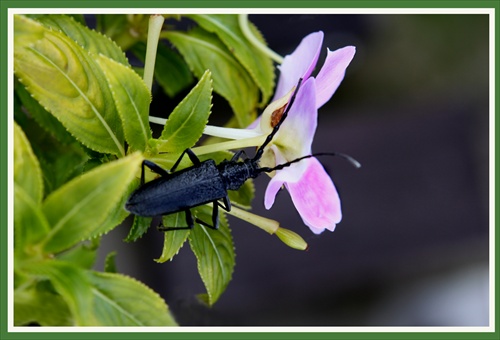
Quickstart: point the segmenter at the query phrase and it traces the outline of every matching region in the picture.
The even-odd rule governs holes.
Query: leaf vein
[[[63,75],[78,92],[84,100],[91,108],[95,115],[99,120],[112,139],[123,157],[125,154],[123,147],[117,139],[115,135],[108,124],[104,119],[104,118],[88,97],[64,71],[56,64],[49,58],[35,49],[31,47],[29,49],[36,54],[41,58],[49,63],[62,75]]]

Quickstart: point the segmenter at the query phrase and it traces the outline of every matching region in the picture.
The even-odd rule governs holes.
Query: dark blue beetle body
[[[186,169],[164,175],[141,186],[130,196],[126,204],[126,209],[130,212],[140,216],[151,217],[170,214],[223,199],[227,197],[227,190],[237,190],[249,178],[254,174],[255,165],[249,159],[243,162],[223,161],[218,165],[212,160],[206,160]]]
[[[208,160],[201,163],[196,167],[196,171],[192,171],[192,168],[185,169],[168,175],[160,177],[143,185],[131,195],[126,205],[126,209],[131,212],[138,215],[151,217],[170,214],[194,207],[224,198],[227,194],[222,177],[213,160]]]

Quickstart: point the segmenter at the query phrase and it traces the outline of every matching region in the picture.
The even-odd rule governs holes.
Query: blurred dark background
[[[263,195],[269,179],[264,176],[256,181],[255,213],[274,219],[303,236],[310,246],[307,252],[290,249],[276,238],[249,224],[230,217],[237,257],[233,279],[219,301],[211,309],[198,302],[195,296],[205,291],[196,267],[196,260],[188,246],[184,246],[172,262],[157,264],[153,260],[161,255],[163,236],[153,228],[138,242],[129,245],[122,241],[128,232],[128,226],[120,226],[103,239],[102,258],[111,250],[118,250],[117,264],[120,271],[138,278],[163,296],[181,325],[293,326],[487,326],[489,322],[489,19],[486,15],[250,15],[250,19],[262,32],[270,47],[282,55],[292,52],[305,35],[322,29],[326,35],[317,70],[322,65],[327,46],[332,50],[348,45],[356,45],[357,52],[343,82],[329,103],[320,109],[318,128],[312,151],[335,151],[349,154],[362,163],[361,170],[340,159],[326,157],[321,160],[339,190],[343,207],[343,219],[334,232],[315,235],[303,224],[286,191],[280,193],[271,211],[263,209]],[[214,113],[226,104],[215,102]]]

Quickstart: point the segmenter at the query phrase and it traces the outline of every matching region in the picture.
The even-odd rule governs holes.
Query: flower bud
[[[276,232],[276,234],[282,242],[283,242],[290,247],[295,249],[302,250],[307,250],[308,246],[304,239],[293,231],[280,227]]]

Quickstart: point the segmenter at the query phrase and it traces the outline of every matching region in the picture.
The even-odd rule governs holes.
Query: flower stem
[[[153,123],[161,125],[165,125],[167,121],[167,119],[162,118],[153,116],[149,116],[149,121]]]
[[[148,30],[147,47],[146,53],[144,70],[144,74],[143,78],[145,83],[149,90],[151,90],[152,86],[154,71],[157,49],[160,34],[164,21],[164,17],[160,15],[151,15],[149,22]]]
[[[276,62],[280,64],[283,62],[283,57],[278,54],[272,50],[267,46],[257,39],[251,30],[249,24],[248,18],[248,14],[240,14],[238,16],[240,28],[247,39],[257,48],[263,52]]]
[[[230,139],[243,139],[260,136],[263,134],[253,129],[230,128],[214,126],[210,125],[206,125],[203,133],[211,136]]]
[[[233,204],[231,211],[227,212],[227,213],[236,217],[252,224],[260,228],[270,234],[275,234],[280,227],[278,222],[261,216],[257,215],[236,207]]]
[[[260,146],[264,141],[266,137],[261,135],[260,136],[248,138],[217,143],[196,147],[192,149],[197,155],[212,153],[214,152],[235,149],[240,149],[248,147]]]

